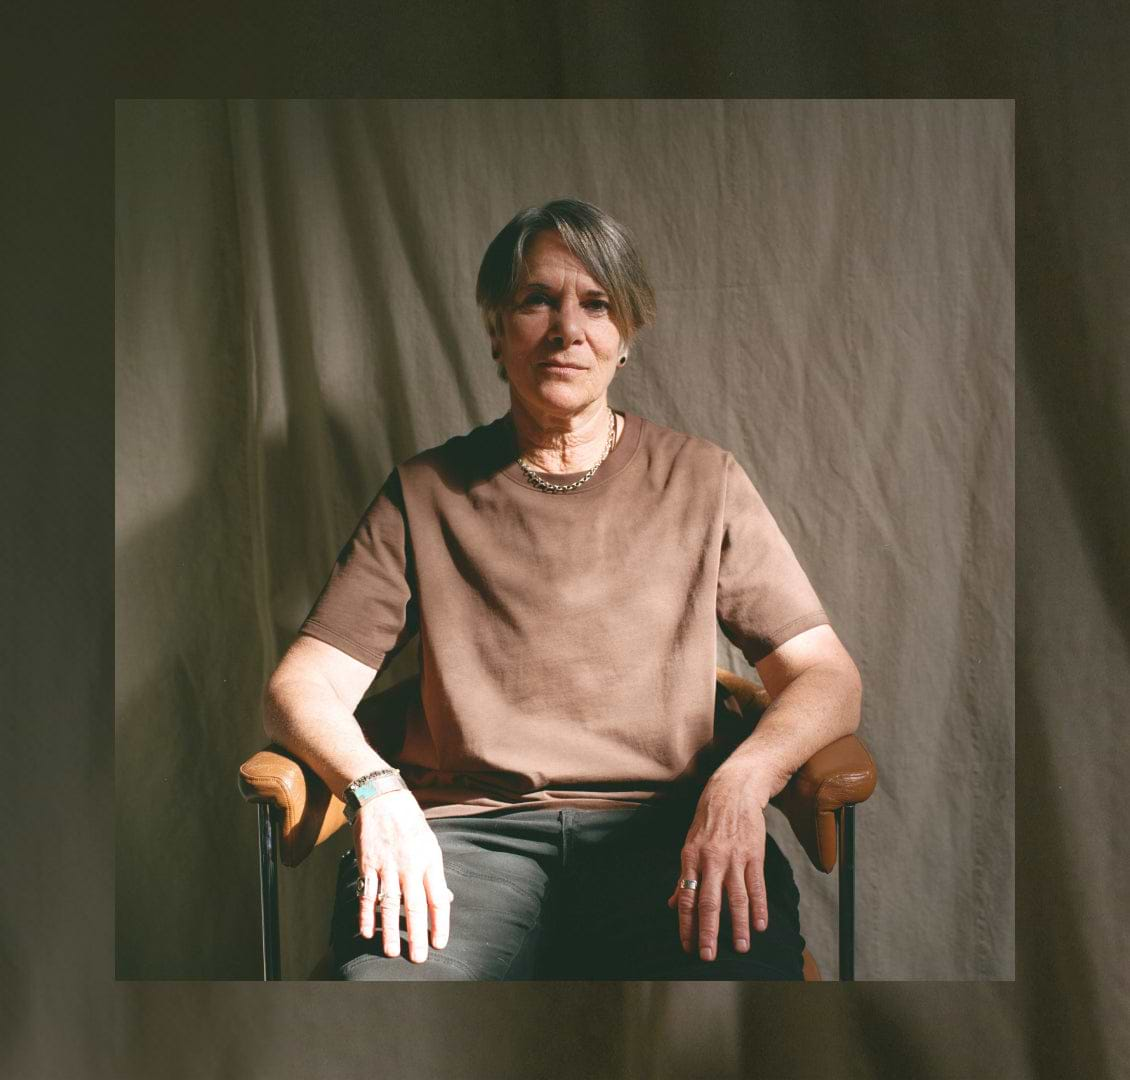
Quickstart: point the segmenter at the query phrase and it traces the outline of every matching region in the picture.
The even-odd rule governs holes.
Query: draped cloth
[[[859,813],[858,976],[863,979],[1012,979],[1013,967],[1013,111],[1010,101],[431,101],[223,102],[121,101],[117,115],[117,623],[117,969],[126,978],[254,978],[258,965],[257,888],[248,809],[233,796],[236,765],[263,742],[257,696],[364,508],[397,461],[497,417],[508,407],[474,303],[474,279],[485,245],[518,208],[569,193],[596,203],[631,228],[658,293],[658,323],[643,333],[612,389],[613,404],[724,446],[754,480],[864,678],[863,737],[879,765],[880,788]],[[301,974],[320,954],[336,849],[332,843],[284,883],[283,942],[288,973]],[[774,810],[768,823],[798,873],[803,931],[822,967],[835,974],[835,882],[811,871]],[[717,662],[750,675],[741,653],[719,635]],[[380,685],[412,672],[414,650],[404,650]]]

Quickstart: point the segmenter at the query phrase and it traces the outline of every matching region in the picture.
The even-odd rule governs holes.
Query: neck
[[[512,395],[511,414],[516,431],[519,453],[532,468],[540,472],[564,474],[586,471],[601,458],[607,444],[609,428],[609,407],[604,396],[577,414],[566,417],[538,416]],[[617,419],[617,432],[621,422]]]

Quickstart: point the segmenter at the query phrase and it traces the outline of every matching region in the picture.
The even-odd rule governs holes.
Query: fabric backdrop
[[[485,245],[518,208],[565,194],[593,201],[632,228],[657,292],[659,315],[610,389],[613,404],[727,447],[751,475],[800,559],[865,682],[862,736],[879,765],[879,790],[858,812],[857,975],[860,979],[1011,979],[1013,975],[1013,114],[1011,101],[612,101],[119,102],[116,151],[116,964],[120,979],[255,978],[260,968],[254,811],[236,793],[237,765],[263,743],[257,697],[363,509],[395,462],[499,415],[508,407],[474,303],[474,280]],[[302,978],[325,948],[335,858],[349,839],[344,831],[281,881],[284,974]],[[768,825],[795,867],[802,896],[802,929],[826,976],[835,977],[836,880],[816,873],[774,809]],[[720,635],[719,663],[749,676],[752,670]],[[379,687],[413,671],[414,650],[407,648]]]

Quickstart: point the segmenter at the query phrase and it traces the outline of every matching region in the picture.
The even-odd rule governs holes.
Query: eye
[[[549,303],[548,299],[543,293],[534,291],[528,294],[522,301],[522,306],[536,306]]]
[[[610,305],[608,301],[603,299],[592,299],[594,300],[587,301],[585,306],[594,311],[606,312],[610,310]]]

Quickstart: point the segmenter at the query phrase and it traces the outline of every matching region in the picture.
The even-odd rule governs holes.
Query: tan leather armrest
[[[831,872],[836,862],[836,810],[845,805],[853,805],[864,801],[873,793],[877,780],[877,771],[873,760],[862,742],[854,734],[840,739],[816,753],[791,779],[784,789],[770,801],[786,816],[799,842],[815,867],[825,873]],[[717,669],[717,679],[734,697],[752,728],[770,702],[767,692],[756,684],[723,669]]]
[[[290,867],[298,866],[317,845],[335,833],[345,822],[343,805],[315,773],[281,747],[273,744],[255,754],[241,765],[239,771],[239,789],[248,802],[270,803],[281,811],[279,855],[283,864]]]
[[[874,762],[862,742],[855,735],[847,735],[819,751],[794,775],[784,789],[770,802],[784,813],[800,843],[817,869],[829,874],[835,865],[837,845],[835,811],[844,806],[864,802],[873,792],[878,778]]]
[[[330,792],[319,776],[304,763],[279,745],[273,744],[253,755],[240,766],[238,788],[246,801],[272,804],[281,811],[279,854],[283,864],[290,867],[298,866],[316,846],[331,836],[345,823],[343,802]],[[418,676],[405,680],[361,702],[356,711],[357,718],[367,739],[384,758],[394,757],[402,742],[408,713],[420,697]]]

